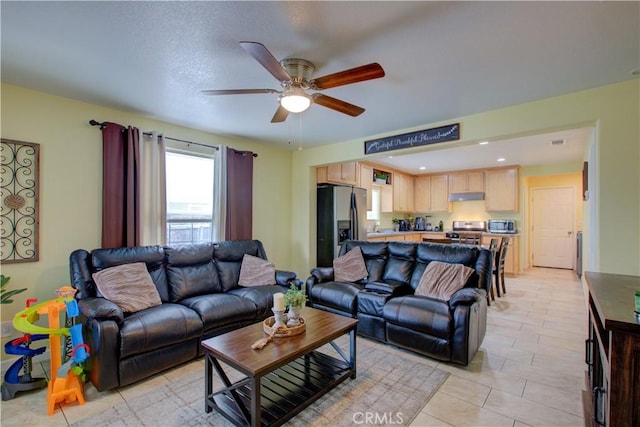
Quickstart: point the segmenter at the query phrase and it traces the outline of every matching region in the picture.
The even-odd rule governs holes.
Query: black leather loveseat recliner
[[[97,249],[90,252],[80,249],[70,254],[70,269],[72,286],[78,291],[76,297],[81,315],[85,322],[84,333],[91,355],[87,362],[91,381],[99,391],[125,386],[202,355],[201,341],[228,331],[261,321],[271,315],[274,292],[285,292],[292,282],[297,282],[295,273],[275,270],[276,284],[246,287],[237,286],[244,254],[267,259],[262,243],[256,240],[240,240],[175,247],[150,246],[112,249]],[[114,302],[98,296],[92,274],[110,267],[144,261],[160,297],[162,304],[126,315]]]
[[[346,241],[341,247],[339,257],[356,247],[360,247],[368,274],[367,278],[354,282],[334,282],[334,272],[332,267],[313,268],[306,282],[309,304],[315,308],[353,317],[358,319],[358,334],[417,352],[435,359],[467,365],[479,349],[486,331],[487,312],[486,289],[491,280],[491,255],[488,250],[475,247],[430,243]],[[427,265],[433,261],[462,264],[474,270],[463,288],[459,290],[447,301],[414,294]]]

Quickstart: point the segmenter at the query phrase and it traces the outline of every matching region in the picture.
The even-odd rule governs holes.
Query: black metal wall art
[[[13,263],[38,261],[39,257],[38,243],[39,211],[38,202],[39,194],[39,144],[33,143],[1,139],[0,150],[0,259],[1,263]]]
[[[456,123],[450,125],[387,137],[364,142],[364,154],[372,154],[382,152],[438,143],[457,140],[460,140],[460,124]]]

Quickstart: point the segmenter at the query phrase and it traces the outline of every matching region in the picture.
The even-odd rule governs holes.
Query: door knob
[[[572,235],[572,231],[568,231],[567,233],[569,236]]]

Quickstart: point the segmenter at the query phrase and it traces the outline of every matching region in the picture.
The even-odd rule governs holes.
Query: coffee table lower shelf
[[[260,390],[261,426],[275,426],[280,425],[290,419],[327,392],[346,379],[355,375],[354,369],[346,362],[317,351],[313,351],[265,375],[260,378]],[[206,405],[219,412],[236,425],[247,425],[246,421],[232,394],[234,390],[245,409],[251,408],[252,387],[255,381],[251,378],[245,378],[207,397]]]

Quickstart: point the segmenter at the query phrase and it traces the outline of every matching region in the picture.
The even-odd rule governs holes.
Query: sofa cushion
[[[344,255],[333,260],[334,277],[335,281],[342,282],[355,282],[367,278],[368,274],[363,258],[360,247],[355,247]]]
[[[122,324],[120,330],[120,359],[174,344],[191,340],[200,336],[203,331],[202,321],[194,311],[177,304],[165,303],[158,306],[129,315]]]
[[[127,313],[131,313],[162,304],[156,288],[147,270],[145,263],[141,262],[135,262],[137,263],[125,264],[112,267],[96,272],[92,276],[100,294],[120,307],[123,312]]]
[[[248,299],[239,296],[226,293],[213,294],[196,296],[181,300],[180,304],[185,306],[196,312],[202,321],[205,332],[214,329],[227,325],[249,321],[256,319],[256,305]]]
[[[389,323],[394,324],[442,338],[449,339],[451,335],[451,329],[453,325],[452,317],[448,303],[426,297],[416,296],[403,296],[393,298],[384,305],[383,310],[383,317]]]
[[[432,261],[427,267],[424,272],[416,290],[415,295],[425,296],[445,301],[449,301],[453,294],[464,287],[474,270],[461,264],[453,264],[436,261]]]
[[[257,306],[257,319],[263,319],[272,315],[273,301],[273,294],[280,292],[285,292],[285,289],[279,285],[265,285],[267,286],[245,287],[240,287],[229,291],[228,294],[235,295],[252,301]]]
[[[241,266],[238,283],[238,285],[244,287],[257,286],[272,285],[276,284],[275,273],[275,268],[274,264],[264,259],[247,254],[245,254],[242,261]]]
[[[220,283],[217,270],[213,260],[209,259],[209,261],[202,264],[180,266],[168,265],[167,268],[170,296],[172,302],[177,302],[185,298],[212,293],[217,293],[222,292],[222,287]]]

